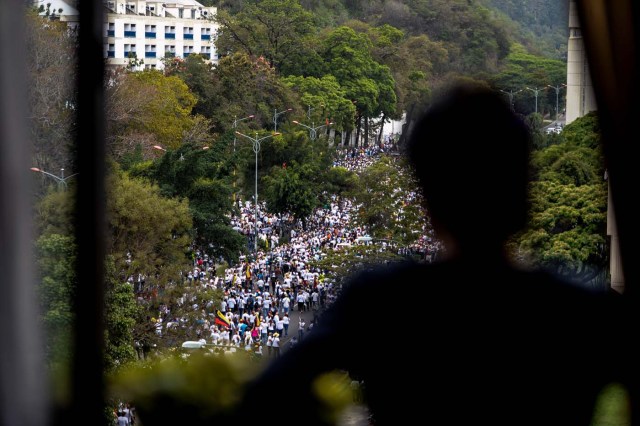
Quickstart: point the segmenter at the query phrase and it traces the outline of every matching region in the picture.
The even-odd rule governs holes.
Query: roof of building
[[[77,9],[67,2],[63,0],[39,0],[35,2],[37,6],[41,5],[45,6],[45,10],[48,4],[50,4],[50,8],[51,12],[55,12],[57,15],[59,9],[63,9],[61,15],[80,15]]]
[[[178,6],[189,6],[200,7],[204,7],[202,4],[194,0],[171,0],[167,2],[165,2],[165,3],[167,7]]]

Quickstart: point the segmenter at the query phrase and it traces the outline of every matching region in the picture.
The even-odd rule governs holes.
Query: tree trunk
[[[415,108],[415,104],[412,104],[410,109],[406,113],[405,118],[405,122],[402,126],[402,131],[399,139],[397,143],[398,149],[400,151],[404,151],[406,146],[407,138],[410,138],[409,132],[410,124],[413,119]]]
[[[354,146],[356,149],[359,145],[360,134],[361,128],[361,122],[362,116],[360,115],[358,115],[356,121],[356,136]]]
[[[364,138],[363,145],[365,148],[369,146],[369,132],[370,124],[370,120],[367,116],[364,121],[365,125],[364,126]]]
[[[382,139],[383,135],[384,125],[386,119],[386,115],[383,113],[380,123],[380,129],[378,133],[377,142],[378,146],[382,146]]]

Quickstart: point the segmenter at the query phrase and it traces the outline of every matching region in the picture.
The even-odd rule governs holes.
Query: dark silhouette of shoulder
[[[608,293],[595,293],[541,271],[529,271],[513,266],[505,252],[505,241],[527,223],[529,135],[526,127],[495,92],[476,86],[459,86],[437,100],[416,126],[407,151],[425,195],[426,206],[437,236],[446,243],[446,256],[431,264],[407,263],[355,275],[306,338],[274,363],[250,386],[244,401],[253,408],[270,404],[264,394],[282,391],[292,396],[287,402],[293,423],[299,413],[307,424],[323,424],[326,420],[313,395],[313,379],[323,372],[340,368],[364,383],[365,398],[377,424],[402,424],[429,423],[434,424],[585,425],[590,421],[596,397],[605,384],[623,380],[630,351],[623,325],[629,324],[623,300]]]

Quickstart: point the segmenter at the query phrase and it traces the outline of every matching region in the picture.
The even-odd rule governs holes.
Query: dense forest
[[[466,1],[418,0],[376,0],[372,1],[356,0],[303,0],[299,3],[315,16],[316,24],[322,26],[339,25],[351,19],[357,19],[372,25],[388,24],[412,34],[424,33],[438,39],[437,29],[433,24],[435,15],[441,27],[456,26],[456,21],[447,22],[457,14],[463,15],[469,12],[476,13],[483,8],[488,9],[493,18],[499,20],[504,29],[508,31],[513,40],[525,45],[537,54],[558,59],[565,59],[568,30],[568,1],[544,0],[470,0]],[[248,5],[255,2],[240,0],[201,0],[203,4],[218,7],[234,14],[242,10]],[[441,14],[448,9],[451,13]]]

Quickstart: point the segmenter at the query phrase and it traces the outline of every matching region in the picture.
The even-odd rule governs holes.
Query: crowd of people
[[[224,295],[218,306],[210,300],[184,295],[175,302],[181,306],[189,306],[197,315],[196,326],[188,325],[186,319],[176,317],[170,306],[162,305],[154,321],[157,334],[161,336],[173,327],[192,326],[194,338],[203,344],[219,347],[234,353],[240,347],[260,355],[277,357],[284,346],[296,345],[314,325],[320,311],[337,297],[339,289],[334,280],[319,269],[311,266],[332,250],[359,244],[375,244],[366,238],[369,229],[354,222],[356,205],[348,198],[331,195],[327,204],[315,210],[304,225],[289,214],[273,214],[266,211],[264,204],[259,204],[258,209],[249,201],[237,200],[238,214],[230,218],[233,228],[251,239],[257,226],[258,250],[252,257],[241,256],[239,264],[226,268],[224,275],[215,273],[217,260],[196,250],[193,269],[184,273],[184,279],[187,284],[222,290]],[[353,148],[338,152],[334,165],[359,173],[379,159],[380,155],[390,150],[390,144],[366,148]],[[400,254],[419,253],[421,258],[429,260],[439,251],[440,243],[424,228],[421,237],[410,247],[393,247]],[[407,191],[405,203],[421,202],[415,192]],[[392,249],[385,243],[380,243],[380,249]],[[286,237],[282,237],[284,229],[288,231]],[[289,327],[297,330],[291,334]]]

